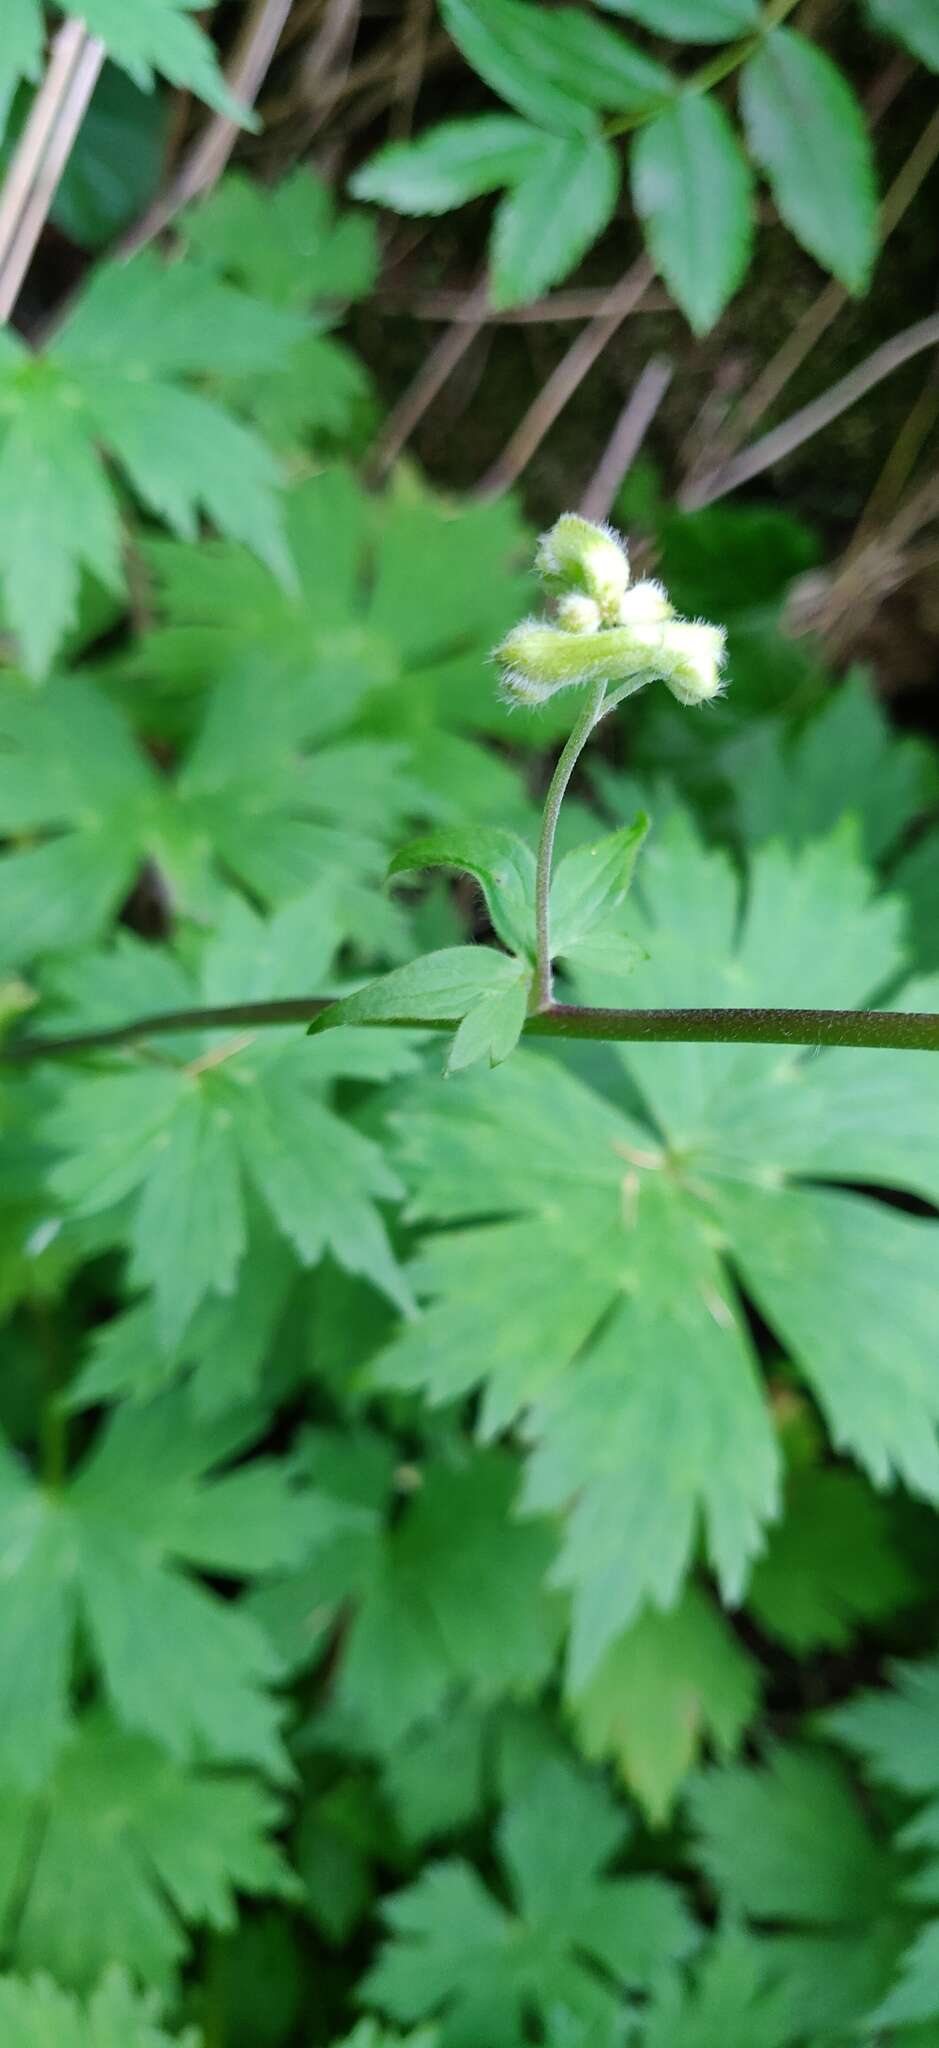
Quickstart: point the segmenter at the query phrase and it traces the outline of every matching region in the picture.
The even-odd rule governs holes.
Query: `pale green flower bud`
[[[557,624],[562,630],[573,633],[593,633],[600,629],[601,621],[600,608],[593,598],[577,593],[572,593],[562,597],[558,603],[556,613]]]
[[[536,555],[535,566],[547,589],[555,596],[578,592],[596,600],[604,624],[613,624],[630,579],[628,557],[625,545],[612,528],[595,524],[575,514],[564,514],[541,539]]]
[[[662,622],[674,618],[674,609],[662,584],[652,580],[644,580],[635,584],[624,593],[619,605],[618,622],[624,624]]]
[[[503,693],[511,702],[542,704],[559,690],[603,681],[616,686],[632,676],[645,674],[648,680],[661,669],[661,653],[651,654],[647,635],[629,628],[611,628],[592,633],[570,633],[553,624],[529,618],[511,631],[494,655],[501,670]],[[650,629],[660,646],[663,628],[658,624]]]
[[[660,657],[659,673],[673,694],[682,705],[693,706],[713,700],[720,692],[722,685],[721,670],[725,653],[726,635],[722,629],[703,622],[689,623],[678,620],[669,623],[665,629]]]

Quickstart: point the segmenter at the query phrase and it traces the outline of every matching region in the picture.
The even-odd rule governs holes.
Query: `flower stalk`
[[[554,609],[553,617],[527,619],[509,633],[494,655],[501,671],[503,693],[510,703],[541,704],[562,689],[581,688],[587,692],[585,704],[557,763],[544,804],[536,873],[534,1011],[545,1012],[553,1001],[553,965],[550,928],[550,903],[553,856],[560,808],[579,756],[599,721],[627,697],[654,679],[662,680],[679,702],[687,706],[711,701],[720,691],[725,637],[720,627],[678,619],[663,586],[648,580],[632,585],[627,549],[613,529],[565,513],[539,543],[534,564]]]

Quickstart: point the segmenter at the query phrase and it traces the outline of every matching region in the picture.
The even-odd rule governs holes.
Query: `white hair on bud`
[[[601,626],[600,609],[594,598],[573,591],[559,599],[556,614],[558,626],[564,631],[578,633],[595,633]]]
[[[722,693],[724,686],[722,667],[726,652],[726,635],[725,630],[699,618],[692,622],[677,620],[669,624],[666,630],[663,651],[663,680],[679,702],[690,707],[714,702]]]
[[[647,579],[634,584],[624,592],[619,605],[618,622],[625,625],[641,624],[646,622],[671,620],[674,616],[674,609],[661,582]]]

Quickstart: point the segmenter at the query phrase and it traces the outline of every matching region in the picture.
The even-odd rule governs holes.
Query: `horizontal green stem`
[[[618,1042],[756,1043],[803,1046],[939,1051],[939,1013],[768,1008],[617,1009],[554,1004],[525,1022],[526,1036]],[[22,1037],[3,1046],[2,1059],[15,1062],[62,1057],[115,1048],[160,1035],[250,1026],[261,1028],[310,1023],[331,1006],[330,998],[303,997],[172,1011],[143,1017],[119,1025],[56,1037]],[[439,1032],[456,1030],[459,1019],[435,1021],[403,1016],[382,1020],[383,1028],[426,1029]]]

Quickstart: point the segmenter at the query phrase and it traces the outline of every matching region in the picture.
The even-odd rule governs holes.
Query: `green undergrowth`
[[[939,1550],[939,1071],[927,1054],[717,1046],[526,1047],[504,1066],[446,1078],[437,1038],[371,1027],[185,1030],[133,1046],[2,1068],[0,1295],[8,1369],[0,1382],[0,2037],[21,2048],[623,2048],[931,2048],[939,2039],[939,1665],[933,1594]],[[425,951],[495,940],[476,887],[392,858],[404,841],[482,827],[533,837],[563,714],[510,712],[498,699],[488,652],[529,604],[530,538],[517,507],[449,504],[406,469],[377,497],[336,456],[370,398],[330,321],[369,277],[371,237],[302,176],[271,202],[318,287],[298,293],[252,187],[236,176],[183,228],[184,260],[100,273],[42,365],[8,352],[0,495],[7,662],[0,678],[0,969],[10,1030],[77,1031],[167,1009],[297,995],[340,997]],[[564,854],[651,816],[633,884],[571,948],[562,991],[589,1003],[939,1007],[936,751],[892,730],[863,671],[836,679],[781,623],[786,591],[818,558],[816,539],[773,507],[675,515],[648,489],[620,507],[653,545],[676,605],[728,625],[730,689],[712,710],[692,715],[648,692],[611,724],[563,819]],[[190,406],[206,426],[174,467]]]

